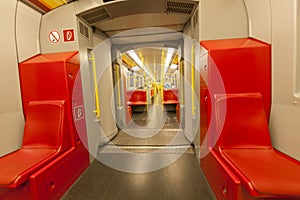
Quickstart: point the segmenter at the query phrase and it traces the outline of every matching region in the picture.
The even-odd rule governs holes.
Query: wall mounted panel
[[[17,2],[16,0],[12,0],[8,1],[0,1],[0,11],[1,15],[0,22],[1,26],[6,28],[1,28],[0,37],[1,48],[0,51],[0,59],[1,63],[0,68],[0,118],[0,156],[4,155],[13,151],[14,151],[20,147],[22,141],[24,121],[22,110],[20,88],[19,84],[17,55],[15,35],[15,14],[16,10]]]
[[[228,1],[220,0],[201,0],[199,4],[199,12],[200,34],[200,40],[224,39],[248,37],[248,20],[245,6],[243,0],[226,0]]]
[[[247,10],[248,15],[249,31],[249,36],[260,40],[269,43],[271,43],[271,15],[270,4],[270,0],[244,0]]]
[[[296,49],[296,20],[297,16],[296,12],[297,0],[286,0],[284,5],[281,0],[271,0],[272,26],[272,90],[272,105],[270,123],[270,128],[273,145],[274,147],[299,160],[300,160],[299,154],[300,154],[299,150],[300,136],[299,132],[300,128],[299,119],[300,118],[299,99],[294,95],[295,89],[294,81],[297,56]]]
[[[25,4],[19,1],[18,4],[17,12],[16,25],[16,34],[18,53],[19,62],[21,62],[35,55],[40,53],[40,43],[39,38],[40,24],[42,15]]]

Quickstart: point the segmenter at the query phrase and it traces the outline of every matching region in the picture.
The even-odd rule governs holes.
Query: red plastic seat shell
[[[14,188],[26,181],[32,172],[39,168],[47,162],[54,157],[57,151],[56,149],[21,149],[5,156],[0,158],[0,170],[1,174],[0,181],[0,187]]]
[[[272,147],[268,126],[268,122],[266,116],[262,99],[262,95],[259,93],[241,93],[238,94],[215,95],[216,101],[216,107],[217,115],[216,113],[218,131],[222,133],[221,134],[217,145],[223,149],[234,148],[268,148]]]
[[[128,91],[127,94],[127,104],[131,106],[140,105],[147,105],[146,91],[144,90],[135,90],[133,91]]]
[[[261,94],[257,93],[242,93],[236,94],[215,95],[216,103],[216,117],[217,129],[221,134],[217,145],[220,155],[237,176],[246,190],[255,198],[273,198],[278,199],[293,198],[300,198],[300,163],[278,152],[272,147],[266,114],[265,114],[263,102]]]
[[[163,91],[163,103],[166,104],[176,104],[180,103],[178,101],[177,95],[178,97],[178,90],[176,89],[167,89]]]
[[[26,120],[30,123],[25,123],[24,134],[22,148],[54,148],[56,149],[61,146],[62,135],[63,127],[62,125],[63,121],[63,115],[64,109],[63,107],[64,101],[30,101],[28,107],[27,116]]]
[[[62,137],[64,130],[63,120],[64,112],[64,100],[52,100],[50,101],[32,101],[28,103],[27,117],[25,125],[22,147],[18,150],[0,158],[0,188],[16,188],[27,180],[31,174],[61,153],[63,139]]]
[[[241,182],[252,196],[278,197],[282,196],[291,197],[291,196],[300,197],[300,166],[276,152],[274,149],[227,149],[221,151],[227,161],[241,179]]]

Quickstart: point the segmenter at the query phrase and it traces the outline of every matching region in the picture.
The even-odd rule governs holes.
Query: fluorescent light
[[[165,62],[165,67],[167,67],[167,69],[170,64],[173,54],[174,49],[172,48],[168,48],[168,50]]]
[[[128,53],[133,60],[140,66],[143,66],[143,64],[139,57],[138,56],[135,52],[134,50],[130,50],[129,52],[128,50]]]
[[[165,73],[166,73],[169,66],[171,62],[172,57],[174,52],[174,48],[168,48],[166,58],[164,67],[165,71]]]
[[[169,67],[172,69],[177,69],[178,67],[178,65],[177,64],[173,64]]]
[[[143,63],[135,52],[134,50],[131,50],[127,52],[134,61],[135,63],[139,65],[140,68],[144,71],[145,71],[146,74],[153,80],[155,80],[152,74],[150,74],[148,70],[144,65]]]
[[[130,69],[135,72],[140,70],[141,69],[137,66],[135,66]]]

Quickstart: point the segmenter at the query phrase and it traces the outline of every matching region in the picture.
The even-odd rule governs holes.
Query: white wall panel
[[[192,110],[192,99],[191,80],[191,57],[192,41],[191,36],[192,38],[192,28],[190,24],[187,24],[184,30],[183,31],[184,36],[183,40],[184,46],[183,52],[184,64],[184,103],[185,104],[180,106],[184,106],[185,111],[183,117],[184,115],[184,126],[185,134],[189,136],[189,140],[191,140],[193,133],[193,123],[192,119],[191,119],[193,115]]]
[[[272,104],[272,108],[270,124],[270,130],[272,138],[272,142],[275,147],[279,150],[295,158],[296,159],[300,160],[300,150],[299,146],[300,142],[300,133],[299,135],[300,126],[299,122],[300,116],[300,107],[296,107],[292,105]]]
[[[111,44],[109,40],[103,42],[95,49],[97,72],[99,75],[98,84],[99,100],[101,113],[100,117],[101,125],[103,132],[107,138],[111,138],[117,133],[117,129],[115,117],[115,103],[114,98],[113,77],[111,55]]]
[[[1,29],[0,34],[0,42],[1,46],[0,51],[0,63],[1,61],[0,70],[0,138],[0,156],[4,155],[13,151],[19,148],[22,141],[24,121],[22,110],[21,98],[19,81],[18,70],[18,63],[16,46],[15,33],[15,17],[17,2],[16,0],[12,0],[8,1],[0,1],[0,11],[1,15],[0,20]]]
[[[200,0],[199,7],[200,36],[200,40],[224,39],[231,38],[235,38],[248,37],[248,19],[245,6],[243,0]]]
[[[24,120],[23,113],[20,111],[16,112],[14,112],[0,113],[0,138],[1,136],[0,143],[0,157],[16,150],[20,148],[22,143],[24,126]]]
[[[298,0],[286,0],[283,4],[282,0],[271,0],[272,26],[272,101],[272,105],[270,123],[270,127],[273,144],[276,148],[295,158],[300,160],[300,149],[299,151],[300,137],[299,131],[300,129],[300,125],[299,121],[300,117],[300,106],[299,99],[294,96],[294,76],[297,56],[296,49],[296,2]]]
[[[260,40],[269,43],[271,43],[271,15],[270,4],[270,0],[244,0],[247,10],[249,22],[249,36]]]
[[[295,81],[295,92],[298,98],[299,97],[300,99],[300,1],[297,1],[297,50],[296,55],[297,53],[297,65],[295,73],[296,73],[295,76],[296,80]]]
[[[78,51],[79,49],[76,18],[74,7],[74,2],[66,5],[61,6],[53,10],[42,16],[40,35],[41,49],[41,53],[65,52],[68,51]],[[74,33],[75,41],[71,42],[64,42],[63,35],[63,29],[74,29]],[[49,39],[49,35],[51,31],[57,31],[59,34],[59,41],[56,43],[51,42]]]
[[[87,135],[88,139],[88,146],[89,151],[92,156],[90,158],[91,162],[93,160],[93,156],[95,157],[97,154],[98,147],[100,139],[99,132],[97,125],[97,122],[94,121],[94,114],[93,112],[95,107],[95,103],[92,101],[93,97],[93,93],[91,93],[91,89],[92,87],[91,85],[93,76],[89,73],[91,72],[89,67],[88,54],[87,48],[92,49],[93,49],[93,45],[92,40],[93,39],[89,40],[80,34],[78,34],[78,39],[80,44],[79,48],[80,52],[80,64],[81,62],[80,70],[82,79],[82,83],[84,102],[86,122]],[[77,18],[77,27],[79,22]],[[90,38],[92,37],[90,34]],[[79,27],[76,28],[79,29]]]
[[[272,89],[273,97],[273,103],[279,104],[292,105],[295,100],[293,87],[294,89],[294,68],[296,65],[296,21],[295,4],[296,0],[286,0],[283,5],[281,0],[271,0],[272,16],[272,68],[273,75],[272,73],[273,85]]]
[[[39,32],[40,28],[41,14],[23,3],[19,1],[18,4],[17,10],[16,27],[16,34],[17,42],[18,54],[19,62],[21,62],[35,55],[40,53]]]
[[[91,29],[89,27],[90,40],[80,34],[78,34],[80,49],[81,67],[82,83],[84,94],[84,98],[85,108],[87,127],[89,150],[92,156],[96,156],[97,154],[99,144],[103,144],[108,141],[104,139],[111,138],[117,133],[117,129],[115,121],[112,115],[115,111],[111,106],[113,101],[111,98],[113,94],[112,84],[113,84],[112,78],[111,57],[111,44],[107,37],[93,37]],[[99,94],[100,111],[101,111],[100,119],[96,119],[95,112],[94,114],[95,106],[95,95],[93,89],[93,77],[92,62],[89,61],[87,56],[88,54],[87,49],[93,49],[97,44],[101,45],[95,49],[96,65],[96,70],[99,77],[102,72],[101,79],[98,80]],[[104,71],[104,67],[109,67],[108,70]]]

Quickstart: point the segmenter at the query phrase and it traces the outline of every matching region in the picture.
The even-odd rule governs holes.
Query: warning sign
[[[53,43],[58,43],[60,39],[60,35],[58,31],[54,30],[52,32],[51,30],[48,36],[49,41]]]
[[[65,29],[67,30],[63,30],[64,42],[71,42],[75,41],[74,30],[75,29]]]

